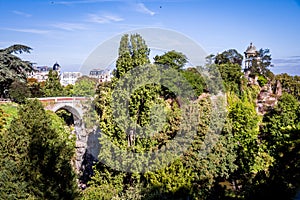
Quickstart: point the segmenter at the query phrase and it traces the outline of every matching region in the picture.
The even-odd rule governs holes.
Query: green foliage
[[[263,87],[266,83],[267,85],[268,81],[264,76],[260,75],[259,75],[257,80],[260,86],[261,87]]]
[[[154,172],[148,172],[145,174],[145,178],[149,180],[149,184],[152,186],[150,187],[158,190],[158,192],[169,193],[173,194],[177,192],[179,190],[184,188],[189,189],[192,185],[192,181],[194,178],[192,173],[192,169],[190,168],[185,167],[181,160],[177,158],[173,163],[166,167]]]
[[[220,107],[219,109],[212,109],[214,102],[207,97],[201,99],[198,103],[199,121],[199,125],[197,128],[197,135],[194,136],[192,144],[188,151],[184,155],[184,162],[186,166],[192,169],[192,174],[194,178],[192,180],[192,187],[188,189],[194,199],[204,199],[209,198],[215,185],[218,181],[228,177],[237,167],[234,163],[236,156],[234,152],[233,136],[224,132],[221,135],[222,125],[218,119],[217,115],[221,115],[225,118],[226,113],[220,105],[214,105]]]
[[[63,119],[64,121],[68,126],[73,125],[74,125],[74,121],[72,113],[69,112],[63,109],[56,111],[56,115]]]
[[[0,161],[1,171],[0,169],[1,188],[0,194],[2,199],[22,199],[26,198],[37,199],[73,199],[77,196],[75,176],[70,161],[74,154],[74,140],[69,140],[69,132],[63,127],[63,123],[60,118],[53,114],[47,114],[43,108],[40,102],[36,100],[29,101],[20,108],[18,116],[12,122],[10,128],[1,135]]]
[[[300,99],[300,76],[291,76],[285,73],[284,74],[280,74],[275,76],[275,80],[280,82],[282,87],[282,91],[290,94],[297,98],[299,101]]]
[[[261,75],[265,76],[265,78],[273,79],[274,75],[270,70],[269,68],[273,66],[271,63],[272,58],[271,57],[270,50],[268,49],[259,49],[257,57],[259,59],[254,59],[252,60],[252,64],[250,70],[251,75],[255,76],[256,75]]]
[[[95,93],[97,81],[96,79],[85,76],[81,76],[83,77],[78,78],[74,85],[72,93],[74,94],[72,95],[78,96],[93,97]]]
[[[195,96],[200,96],[203,92],[203,90],[205,86],[204,80],[200,73],[198,72],[196,68],[187,68],[186,70],[182,70],[183,77],[187,80],[192,87],[195,93]]]
[[[74,90],[73,92],[74,85],[70,84],[68,84],[68,85],[64,87],[64,92],[66,96],[73,96],[74,94]]]
[[[103,84],[99,85],[95,102],[100,118],[100,125],[102,132],[100,142],[103,148],[99,157],[102,161],[106,156],[110,157],[111,153],[110,144],[106,143],[109,141],[120,148],[120,152],[113,152],[117,155],[121,154],[123,150],[138,152],[144,152],[156,150],[169,141],[174,135],[178,129],[179,115],[178,103],[173,99],[165,99],[160,86],[152,83],[143,85],[135,89],[130,95],[128,109],[130,119],[139,126],[145,128],[139,130],[144,132],[140,132],[136,134],[136,138],[133,146],[128,145],[128,134],[127,130],[122,130],[116,121],[113,117],[112,100],[117,101],[119,99],[112,99],[113,90],[110,84]],[[130,84],[135,81],[138,82],[146,78],[147,74],[138,73],[146,69],[152,72],[152,76],[156,77],[155,73],[158,73],[156,66],[152,65],[146,65],[149,61],[147,49],[143,40],[136,40],[131,36],[131,46],[123,45],[128,42],[128,36],[125,35],[121,40],[116,72],[117,75],[112,84],[114,88],[118,85],[122,90],[123,84]],[[104,168],[97,166],[96,174],[92,180],[92,191],[95,192],[95,187],[111,191],[118,190],[112,194],[116,198],[140,198],[142,195],[139,184],[141,179],[146,179],[133,174],[117,172],[104,166]],[[126,165],[126,163],[132,163],[138,165],[146,160],[140,160],[136,163],[137,159],[129,157],[117,163],[116,169]],[[160,121],[150,117],[151,112],[155,112],[154,117],[160,116],[161,112],[166,113],[166,119],[169,123],[162,127]],[[139,135],[147,133],[147,127],[157,125],[159,129],[150,136],[146,137],[139,137]],[[137,69],[136,74],[132,75],[130,80],[126,81],[127,75],[124,74],[131,69]],[[113,91],[119,95],[123,95],[125,100],[127,97],[123,90]],[[122,108],[123,102],[116,102],[114,103]],[[101,192],[103,198],[111,198]],[[130,54],[130,52],[142,53],[140,54]],[[143,59],[136,60],[138,57]],[[139,166],[135,166],[139,170]],[[96,175],[101,173],[101,176]],[[121,114],[115,116],[121,116]],[[112,163],[108,163],[110,166]]]
[[[186,56],[180,52],[176,52],[175,50],[171,50],[173,51],[169,51],[164,54],[160,56],[156,55],[154,58],[154,64],[165,66],[167,66],[175,69],[178,70],[182,69],[187,62],[188,61]]]
[[[243,172],[243,173],[250,172],[251,166],[253,164],[256,154],[258,151],[258,133],[259,135],[258,126],[259,118],[252,103],[246,101],[242,102],[238,101],[230,108],[229,117],[232,121],[232,127],[231,131],[237,143],[236,150],[238,155],[237,164]]]
[[[5,114],[1,108],[0,109],[0,129],[1,131],[6,123],[5,120]]]
[[[224,92],[225,90],[224,81],[223,81],[219,70],[217,65],[215,64],[207,64],[203,67],[197,67],[197,70],[200,72],[204,79],[206,84],[205,87],[205,91],[209,92],[211,94],[215,95],[221,92]]]
[[[271,149],[272,150],[283,144],[287,141],[288,141],[290,136],[288,131],[284,131],[290,129],[295,129],[297,126],[299,122],[299,103],[295,98],[295,97],[289,94],[285,93],[280,97],[280,98],[277,104],[273,110],[271,112],[264,116],[265,125],[263,129],[263,131],[265,135]],[[276,154],[275,152],[272,153]]]
[[[243,75],[241,66],[238,64],[228,63],[224,63],[226,64],[221,64],[217,65],[218,68],[223,81],[224,81],[224,84],[228,92],[229,91],[233,91],[238,94],[240,93],[241,82],[241,78]]]
[[[146,64],[150,63],[149,56],[150,51],[142,37],[138,34],[136,34],[130,35],[130,39],[128,34],[126,34],[122,36],[120,43],[119,50],[119,54],[118,58],[116,62],[116,70],[113,72],[115,77],[118,79],[124,75],[126,73],[132,69],[138,66],[142,66]]]
[[[19,103],[25,103],[26,98],[30,97],[31,96],[30,91],[27,86],[26,83],[17,81],[15,81],[10,85],[9,92],[10,97],[14,102]]]
[[[34,98],[38,98],[43,97],[44,94],[43,93],[42,87],[43,87],[45,82],[38,82],[38,80],[34,78],[27,78],[27,86],[30,91],[31,96],[29,97]]]
[[[214,56],[215,55],[210,55],[206,58],[207,62],[206,68],[207,66],[209,69],[209,71],[213,78],[215,76],[217,77],[212,79],[215,79],[218,77],[222,78],[222,81],[227,91],[233,91],[237,94],[240,94],[241,85],[243,73],[242,72],[242,67],[243,56],[237,52],[238,51],[234,49],[230,49],[228,50],[223,52]],[[217,85],[221,81],[219,80],[218,79],[215,85]],[[219,73],[220,75],[216,74]],[[212,64],[214,63],[215,65]]]
[[[109,171],[109,168],[102,168],[105,166],[98,166],[103,170],[99,170],[95,171],[95,175],[92,178],[92,179],[90,183],[92,185],[83,193],[85,194],[83,199],[112,199],[118,197],[125,187],[123,182],[125,177],[125,174],[121,172],[116,172],[112,173],[112,171]]]
[[[100,162],[94,166],[95,173],[88,187],[83,193],[84,199],[260,199],[272,197],[291,197],[299,185],[299,121],[300,113],[299,104],[296,99],[291,96],[283,95],[274,110],[268,113],[264,118],[256,113],[256,104],[257,96],[260,90],[260,86],[247,86],[247,81],[241,74],[241,55],[232,49],[217,56],[217,64],[212,63],[215,56],[208,57],[209,64],[196,69],[190,68],[182,71],[170,55],[157,56],[157,66],[149,64],[147,47],[140,37],[124,35],[121,40],[115,76],[112,83],[103,83],[98,85],[94,103],[100,120],[101,136],[99,140],[102,147],[99,158]],[[151,170],[144,173],[138,173],[146,159],[138,153],[148,154],[172,146],[174,138],[180,134],[181,129],[188,131],[186,137],[192,136],[190,145],[181,156],[171,155],[166,154],[158,159],[150,160],[149,164],[156,163],[162,163],[170,157],[176,158],[156,170]],[[181,85],[182,83],[171,73],[161,79],[152,79],[160,75],[158,66],[166,65],[171,62],[175,65],[174,70],[184,77],[192,89],[185,87],[185,91],[196,91],[197,97],[188,99],[192,103],[185,107],[181,103],[182,99],[178,97],[178,91],[150,82],[139,85],[143,80],[154,80],[158,83],[165,78],[168,83],[173,81]],[[267,51],[261,52],[263,60],[259,67],[264,67],[268,69],[270,57]],[[262,72],[260,80],[261,85],[270,80],[267,70],[260,68],[258,72]],[[197,116],[195,120],[197,125],[185,124],[185,119],[191,116]],[[225,111],[224,100],[220,92],[224,90],[224,84],[227,90],[227,105]],[[131,130],[137,131],[133,142],[129,142],[129,134]],[[149,125],[155,125],[156,129],[150,133],[147,129]],[[123,172],[117,170],[124,170],[124,165],[128,171],[134,168],[137,171]],[[135,152],[135,156],[121,157],[128,153]],[[127,106],[128,110],[116,109],[118,106],[123,108]],[[185,110],[189,110],[189,115],[185,115]],[[144,134],[148,137],[140,137],[140,133]],[[130,92],[124,92],[128,87]],[[203,90],[210,92],[202,94]],[[124,123],[128,129],[123,129]],[[286,195],[279,195],[279,191]],[[118,149],[112,152],[113,147]],[[272,188],[276,189],[275,193]]]
[[[256,198],[257,199],[293,199],[293,198],[300,186],[300,147],[300,136],[299,138],[300,126],[299,103],[291,94],[283,94],[280,98],[275,108],[264,116],[264,125],[262,129],[262,133],[263,139],[267,142],[267,146],[270,151],[270,153],[274,158],[273,164],[269,169],[268,173],[260,174],[260,179],[256,180],[255,188],[249,192],[248,197],[250,199]]]
[[[254,105],[254,100],[251,99],[251,94],[253,91],[248,92],[246,90],[243,94],[242,99],[239,98],[233,94],[229,97],[229,113],[228,117],[230,128],[228,132],[232,134],[234,138],[235,149],[235,153],[237,157],[235,163],[238,167],[236,171],[231,174],[230,178],[234,187],[235,195],[238,196],[244,197],[249,191],[253,190],[253,181],[258,177],[257,173],[267,173],[269,169],[273,164],[274,160],[267,150],[265,143],[259,140],[260,137],[259,126],[261,122],[261,118],[256,112]],[[238,188],[243,188],[239,190]]]
[[[60,82],[58,72],[53,70],[50,70],[48,74],[48,77],[43,88],[43,93],[45,97],[51,97],[60,96],[64,96],[64,91],[62,86]]]
[[[207,60],[214,59],[216,65],[217,63],[218,65],[225,64],[236,64],[240,66],[242,65],[243,57],[237,50],[233,49],[230,49],[216,55],[215,57],[212,55],[209,56],[211,57],[206,57],[209,59]]]
[[[0,97],[7,97],[5,93],[5,92],[9,91],[9,88],[11,84],[15,81],[26,81],[26,73],[29,72],[33,71],[32,63],[28,61],[24,61],[14,54],[28,53],[32,50],[31,48],[23,45],[17,44],[3,49],[0,49]]]
[[[18,114],[18,104],[14,103],[8,103],[4,104],[0,104],[0,109],[2,110],[3,114],[2,113],[2,118],[5,122],[5,124],[3,128],[7,129],[10,125],[12,121]]]

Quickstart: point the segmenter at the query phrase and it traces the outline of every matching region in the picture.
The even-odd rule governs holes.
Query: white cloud
[[[16,10],[15,10],[11,12],[15,13],[13,14],[19,15],[24,17],[28,17],[27,18],[32,16],[32,15],[27,13]]]
[[[102,23],[100,24],[107,23],[116,22],[123,21],[124,19],[118,16],[109,14],[105,15],[99,15],[93,14],[89,14],[88,16],[88,20],[89,22],[98,23]]]
[[[18,32],[30,33],[37,34],[46,34],[50,32],[48,30],[32,29],[21,29],[7,28],[3,28],[3,30],[13,31]]]
[[[142,3],[138,3],[136,6],[136,11],[140,12],[141,13],[148,14],[152,16],[155,15],[155,12],[150,10],[151,9],[149,9]]]
[[[85,30],[87,29],[85,25],[84,24],[76,23],[57,23],[52,25],[53,27],[69,31],[81,30]]]

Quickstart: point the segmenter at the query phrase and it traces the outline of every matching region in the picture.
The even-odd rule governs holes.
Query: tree
[[[211,63],[213,59],[217,67],[224,82],[224,84],[227,90],[232,91],[239,93],[240,88],[241,84],[242,71],[242,67],[243,56],[234,49],[230,49],[214,56],[215,55],[210,55],[206,58],[207,62]]]
[[[273,157],[269,154],[268,149],[264,141],[260,141],[260,136],[259,127],[261,119],[257,113],[256,113],[254,101],[253,102],[251,92],[248,91],[250,88],[242,93],[241,100],[235,94],[231,94],[228,96],[229,106],[228,120],[230,129],[227,131],[232,134],[234,138],[235,153],[237,157],[235,163],[238,167],[230,176],[229,180],[233,183],[233,190],[237,198],[239,196],[243,197],[253,190],[255,180],[259,179],[259,174],[264,174],[268,172],[269,168],[273,163]]]
[[[50,70],[48,74],[48,77],[43,88],[43,92],[45,97],[49,97],[62,96],[64,95],[64,91],[62,86],[60,82],[58,72],[53,70]]]
[[[235,63],[224,63],[226,64],[221,64],[217,65],[218,68],[223,81],[225,86],[228,91],[233,91],[238,94],[239,92],[240,94],[240,90],[242,78],[243,72],[242,74],[242,69],[240,65]]]
[[[289,139],[289,132],[284,130],[287,129],[294,128],[294,130],[300,121],[299,118],[299,104],[296,98],[290,94],[284,93],[280,98],[276,106],[267,114],[264,117],[265,126],[264,126],[262,131],[272,153],[272,155],[277,155],[276,148],[282,145]]]
[[[262,174],[260,176],[260,180],[255,180],[257,184],[249,194],[249,199],[293,199],[300,185],[300,134],[300,113],[299,111],[300,105],[296,98],[289,94],[284,93],[280,98],[276,106],[264,116],[262,130],[262,139],[266,141],[270,153],[274,158],[273,164],[269,168],[268,173]]]
[[[274,78],[274,74],[271,72],[269,68],[273,66],[271,63],[272,58],[271,57],[270,50],[268,49],[260,49],[255,59],[252,59],[252,66],[250,67],[250,71],[252,75],[258,75],[260,74],[266,77],[267,78],[272,79]]]
[[[47,113],[44,109],[41,103],[37,100],[30,100],[20,108],[17,118],[14,119],[10,127],[5,133],[1,134],[0,163],[1,161],[0,175],[0,179],[1,186],[0,190],[1,199],[22,199],[26,198],[37,199],[73,199],[78,195],[77,190],[76,177],[71,165],[71,160],[74,155],[75,141],[69,137],[70,132],[66,130],[61,119],[53,113]]]
[[[26,84],[27,83],[24,83],[19,81],[15,81],[10,85],[9,92],[10,98],[15,102],[20,103],[24,103],[26,99],[27,98],[31,96],[30,91]]]
[[[64,87],[64,92],[66,96],[73,96],[74,92],[73,90],[74,86],[75,85],[69,84]]]
[[[201,95],[202,94],[205,87],[205,83],[203,78],[199,71],[195,68],[191,68],[191,67],[184,70],[183,69],[182,73],[184,77],[191,85],[197,97]]]
[[[27,87],[29,88],[31,95],[32,98],[39,98],[44,96],[42,88],[44,84],[44,82],[38,82],[38,80],[34,78],[28,78],[27,81]]]
[[[171,67],[177,70],[178,70],[182,69],[187,62],[187,57],[183,54],[181,52],[177,52],[174,50],[170,51],[169,51],[162,55],[161,56],[157,55],[154,58],[154,64]]]
[[[142,66],[150,62],[149,58],[148,58],[150,51],[142,37],[138,34],[136,34],[130,35],[130,39],[128,34],[126,34],[122,36],[120,43],[119,50],[119,54],[118,58],[116,62],[116,69],[114,72],[115,77],[118,79],[124,75],[125,73],[134,68],[138,66]]]
[[[129,40],[129,35],[124,35],[120,42],[119,55],[115,72],[116,75],[112,83],[99,84],[96,99],[96,107],[99,114],[102,135],[100,141],[102,149],[98,160],[104,160],[111,155],[111,146],[106,141],[111,141],[122,150],[131,152],[144,153],[155,151],[172,139],[178,130],[180,113],[178,104],[175,99],[165,99],[161,92],[161,88],[158,84],[154,83],[142,85],[130,94],[127,107],[129,116],[125,120],[130,120],[129,124],[118,122],[116,116],[121,116],[119,120],[124,120],[122,110],[119,111],[112,107],[113,102],[118,106],[123,108],[124,100],[128,98],[123,90],[126,85],[131,89],[131,84],[139,83],[146,78],[148,74],[143,74],[145,69],[152,76],[159,76],[157,66],[149,64],[149,52],[144,40],[138,35],[131,35]],[[95,188],[102,188],[106,191],[110,191],[116,197],[124,196],[128,197],[137,193],[141,194],[139,184],[145,184],[144,174],[120,172],[107,165],[98,164],[96,167],[96,175],[92,179],[92,184],[90,192],[87,196],[97,196],[101,191]],[[137,171],[142,169],[142,164],[149,161],[144,158],[137,159],[133,157],[129,157],[117,163],[117,167],[127,166],[128,164],[133,165]],[[163,126],[161,121],[157,120],[159,112],[166,112],[166,119],[169,123]],[[155,126],[163,128],[149,133],[150,126]],[[128,133],[134,129],[136,137],[131,140]],[[125,97],[119,99],[111,97],[113,93]],[[129,125],[124,130],[120,126],[124,124]],[[156,112],[151,119],[151,113]],[[119,150],[114,154],[119,155]],[[128,77],[128,73],[133,75]]]
[[[276,75],[275,78],[276,81],[274,82],[277,84],[276,80],[277,81],[279,81],[282,88],[282,91],[288,93],[292,95],[299,100],[300,100],[300,76],[293,76],[286,74],[288,73],[284,73],[282,74]]]
[[[95,93],[97,81],[96,79],[88,77],[89,76],[83,76],[79,78],[78,78],[73,88],[73,95],[78,96],[84,96],[89,97],[87,96],[93,97]]]
[[[28,61],[24,61],[14,54],[28,53],[32,50],[30,47],[23,45],[17,44],[3,49],[0,49],[0,96],[3,97],[7,97],[7,93],[6,93],[9,89],[10,85],[15,81],[26,81],[27,74],[25,73],[34,71],[33,70],[32,64]]]
[[[242,65],[243,57],[237,50],[233,49],[230,49],[216,55],[214,59],[215,63],[216,64],[220,65],[221,64],[227,64],[229,63],[234,64],[238,64],[240,66]],[[211,54],[208,58],[209,60],[212,59],[212,55]]]

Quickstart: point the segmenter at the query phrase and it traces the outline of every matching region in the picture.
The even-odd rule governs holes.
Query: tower
[[[53,68],[52,66],[53,71],[57,71],[57,72],[60,77],[60,73],[61,67],[57,62],[53,65]]]
[[[252,65],[252,61],[255,59],[258,59],[258,51],[257,51],[255,46],[254,46],[251,41],[250,46],[249,45],[244,53],[245,55],[245,67],[244,71],[246,72],[250,69]]]

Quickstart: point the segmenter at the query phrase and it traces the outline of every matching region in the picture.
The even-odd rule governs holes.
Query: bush
[[[268,81],[264,76],[260,75],[258,76],[258,80],[257,80],[260,86],[263,87]]]

